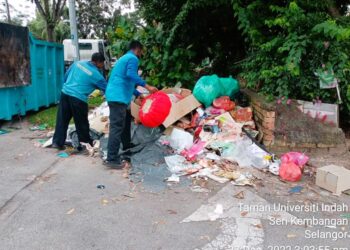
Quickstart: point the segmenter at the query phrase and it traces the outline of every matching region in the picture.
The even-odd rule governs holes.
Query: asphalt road
[[[34,141],[24,137],[30,137],[34,134],[25,128],[0,136],[0,249],[143,249],[271,249],[350,249],[350,241],[349,225],[321,226],[305,226],[305,221],[300,221],[299,225],[290,225],[292,218],[307,219],[315,217],[318,223],[327,218],[339,219],[344,217],[349,223],[350,213],[345,206],[350,207],[349,196],[336,197],[311,185],[306,181],[299,184],[304,188],[301,194],[290,194],[288,189],[295,184],[283,183],[271,175],[260,173],[261,182],[256,188],[248,187],[237,187],[229,183],[225,185],[208,182],[209,193],[192,192],[188,186],[179,186],[173,185],[159,192],[152,192],[142,183],[131,183],[124,171],[111,171],[102,166],[100,159],[86,156],[71,156],[67,158],[59,158],[55,150],[34,147]],[[332,204],[334,201],[346,208],[336,212],[315,211],[311,212],[281,212],[276,209],[280,204],[285,205],[292,209],[298,206],[314,204],[322,208],[322,204]],[[316,235],[314,239],[309,239],[314,232],[332,234],[330,238],[322,239],[321,235]],[[272,225],[277,219],[284,219],[289,225]],[[333,239],[345,234],[349,234],[348,238]],[[242,191],[244,197],[236,198],[235,195]],[[106,189],[97,189],[98,184],[104,185]],[[261,205],[261,209],[257,212],[255,205]]]

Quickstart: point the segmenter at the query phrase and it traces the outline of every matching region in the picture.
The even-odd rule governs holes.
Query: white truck
[[[105,64],[105,72],[107,72],[111,69],[112,65],[112,61],[111,57],[110,52],[107,48],[107,43],[105,40],[101,39],[79,39],[78,44],[79,42],[79,46],[80,60],[91,60],[91,57],[93,53],[98,52],[102,53],[106,59]],[[74,53],[74,47],[71,39],[66,39],[63,41],[64,51],[64,55],[65,67],[67,68],[73,63]]]

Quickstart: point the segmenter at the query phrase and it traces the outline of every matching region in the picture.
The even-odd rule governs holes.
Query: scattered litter
[[[287,233],[287,238],[295,238],[298,236],[295,234],[289,233],[288,235]]]
[[[105,189],[106,188],[105,185],[101,184],[100,184],[96,186],[98,189]]]
[[[80,146],[80,145],[77,132],[75,126],[71,126],[68,130],[67,135],[68,135],[67,138],[66,143],[70,144],[72,147],[76,148]],[[91,128],[90,127],[89,135],[90,133],[90,138],[94,141],[99,140],[102,136],[102,134],[95,130]]]
[[[70,155],[66,152],[61,152],[57,154],[58,157],[63,158],[68,158],[69,156]]]
[[[214,221],[218,219],[223,213],[223,205],[221,204],[217,204],[214,211],[209,213],[208,216],[210,220],[210,221]]]
[[[262,149],[257,145],[253,143],[248,147],[247,151],[249,152],[251,158],[252,166],[259,169],[267,168],[270,164],[272,159],[271,155]]]
[[[231,114],[235,120],[237,122],[242,123],[252,121],[253,116],[253,112],[251,108],[249,107],[245,108],[240,108],[235,111],[232,111]]]
[[[241,191],[234,195],[235,198],[240,199],[244,199],[245,198],[244,191]]]
[[[210,191],[209,189],[201,187],[202,186],[193,186],[190,188],[192,192],[203,193],[209,193]]]
[[[198,140],[195,144],[193,144],[191,148],[187,150],[185,149],[180,153],[184,156],[185,156],[188,161],[194,161],[196,158],[196,156],[202,153],[206,144],[206,142]]]
[[[167,182],[173,182],[177,183],[180,182],[180,179],[178,175],[172,174],[171,176],[167,178]]]
[[[10,132],[8,130],[0,129],[0,135],[6,134]]]
[[[193,135],[190,134],[190,133],[180,129],[174,128],[170,136],[169,141],[171,147],[175,149],[180,151],[184,149],[189,149],[193,144]]]
[[[46,124],[42,124],[34,126],[29,128],[31,132],[32,131],[43,131],[47,129],[48,128],[48,124],[44,123]]]
[[[51,138],[45,142],[42,146],[42,147],[46,148],[51,146],[53,142],[53,138]]]
[[[75,208],[72,208],[66,212],[67,215],[71,215],[72,214],[75,212]]]
[[[221,159],[220,156],[219,156],[216,154],[212,153],[208,153],[207,155],[206,153],[206,158],[212,160],[217,161],[215,160],[220,160]]]
[[[213,101],[213,105],[215,108],[222,109],[226,111],[230,111],[234,109],[235,107],[235,103],[232,101],[231,101],[229,96],[221,96]]]
[[[192,164],[186,161],[186,160],[187,159],[180,155],[174,155],[165,157],[164,158],[170,172],[174,174],[181,175],[194,174],[192,173],[198,172],[198,171],[201,167],[200,165],[196,164]]]
[[[220,170],[214,173],[215,175],[229,180],[233,180],[233,181],[238,179],[239,177],[240,179],[241,173],[238,171],[230,171]]]
[[[93,146],[92,146],[88,143],[80,143],[84,146],[85,146],[88,152],[88,155],[91,157],[95,157],[99,155],[100,143],[100,141],[98,140],[94,140],[93,142]]]
[[[134,198],[136,197],[131,195],[125,194],[122,195],[125,197],[130,198]]]
[[[249,213],[246,211],[244,211],[239,214],[243,217],[244,217]]]
[[[105,204],[106,206],[109,202],[110,201],[104,198],[101,199],[101,204],[105,206]]]
[[[229,179],[220,177],[213,174],[213,172],[215,172],[219,170],[218,168],[208,169],[210,168],[204,168],[200,170],[199,171],[199,172],[191,176],[194,177],[206,177],[222,184],[223,184],[229,181]]]
[[[289,191],[289,193],[293,194],[294,193],[302,193],[300,192],[304,189],[303,188],[302,186],[294,186],[296,187],[292,187]]]
[[[177,214],[177,212],[173,210],[169,209],[167,211],[168,213],[173,215]]]
[[[278,160],[276,161],[275,161],[271,163],[270,162],[269,168],[269,172],[271,172],[273,174],[278,176],[279,174],[280,166],[281,162]]]
[[[241,174],[236,180],[232,181],[232,185],[233,184],[236,186],[254,186],[253,179],[254,177],[249,173],[244,173],[246,174]]]

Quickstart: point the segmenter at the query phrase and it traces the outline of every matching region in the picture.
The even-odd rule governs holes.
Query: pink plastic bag
[[[188,161],[193,161],[197,158],[195,157],[202,152],[205,146],[206,142],[198,140],[194,145],[193,143],[193,145],[190,149],[186,150],[186,149],[181,152],[181,155],[185,157]]]
[[[297,165],[302,169],[303,169],[305,164],[309,161],[309,157],[302,153],[298,152],[290,152],[283,155],[282,155],[281,159],[282,163],[292,162]]]
[[[302,176],[301,168],[298,165],[291,161],[287,162],[282,162],[281,166],[280,164],[279,174],[281,178],[281,179],[292,182],[295,182],[300,180]]]

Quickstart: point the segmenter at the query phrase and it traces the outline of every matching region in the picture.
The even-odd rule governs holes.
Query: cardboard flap
[[[183,99],[178,102],[173,104],[170,112],[167,118],[163,123],[164,127],[168,127],[195,109],[201,105],[193,95],[189,95]]]

